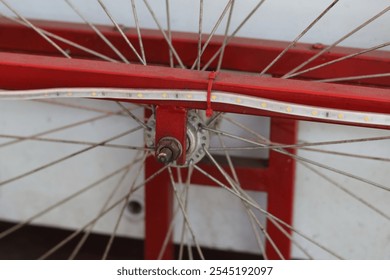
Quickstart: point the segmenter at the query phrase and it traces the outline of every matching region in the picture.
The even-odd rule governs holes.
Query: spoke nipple
[[[312,49],[317,50],[321,50],[325,48],[325,46],[324,45],[320,43],[315,43],[317,44],[313,44],[312,47],[311,45]]]

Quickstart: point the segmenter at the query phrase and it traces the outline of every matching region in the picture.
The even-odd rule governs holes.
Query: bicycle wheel
[[[32,258],[76,258],[91,233],[108,233],[100,253],[103,259],[109,257],[117,236],[145,238],[145,258],[171,258],[173,254],[172,240],[178,244],[177,253],[178,258],[205,258],[204,247],[255,253],[264,258],[389,258],[390,251],[386,242],[390,230],[388,200],[389,135],[389,42],[380,33],[388,27],[390,7],[382,0],[369,8],[362,2],[353,6],[352,13],[365,12],[342,31],[337,20],[348,4],[328,0],[315,5],[302,1],[308,17],[297,16],[295,35],[289,42],[237,37],[242,32],[251,38],[264,19],[272,24],[272,18],[260,17],[282,7],[286,10],[297,3],[272,6],[268,1],[248,1],[245,5],[233,0],[216,4],[209,1],[160,1],[151,3],[145,0],[119,3],[92,1],[81,6],[72,1],[51,1],[53,14],[29,7],[26,13],[18,3],[1,1],[6,9],[2,10],[0,54],[2,121],[1,166],[1,211],[3,219],[15,222],[0,234],[3,244],[29,224],[48,225],[77,230],[62,240],[62,236],[41,241],[49,246]],[[316,41],[326,27],[336,38],[322,38],[324,44],[297,43],[302,39]],[[354,41],[362,48],[338,47],[361,32],[362,38]],[[28,20],[37,16],[49,20],[60,18],[80,23]],[[259,36],[274,39],[275,30],[269,28]],[[134,28],[125,27],[118,22],[128,22],[128,17],[134,20]],[[193,15],[195,7],[199,12],[191,23],[186,12]],[[65,245],[74,242],[73,247],[64,249]]]

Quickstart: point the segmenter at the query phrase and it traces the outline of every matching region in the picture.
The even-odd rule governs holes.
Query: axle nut
[[[165,137],[160,139],[157,146],[156,153],[156,157],[158,161],[164,164],[168,164],[174,162],[182,153],[182,146],[178,140],[174,138],[170,137]]]

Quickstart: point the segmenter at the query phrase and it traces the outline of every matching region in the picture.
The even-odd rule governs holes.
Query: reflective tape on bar
[[[297,116],[309,118],[315,120],[335,121],[337,122],[361,124],[371,124],[383,126],[390,126],[390,114],[383,114],[335,109],[296,104],[249,96],[218,91],[213,91],[211,97],[211,102],[237,106],[241,106],[276,113],[292,116]],[[128,89],[98,88],[60,88],[54,89],[0,91],[0,100],[23,100],[63,98],[85,98],[108,99],[137,100],[156,100],[196,102],[207,102],[207,92],[191,90],[187,91],[181,90],[150,90]]]

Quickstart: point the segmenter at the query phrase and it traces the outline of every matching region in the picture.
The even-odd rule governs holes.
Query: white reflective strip
[[[218,103],[236,105],[276,113],[292,116],[306,117],[315,120],[335,121],[345,123],[368,124],[372,124],[384,126],[390,126],[390,114],[383,114],[334,109],[302,105],[243,95],[217,91],[212,91],[211,103]],[[23,90],[19,91],[0,91],[0,99],[7,100],[23,100],[55,98],[104,98],[130,100],[163,100],[195,102],[206,102],[206,91],[164,90],[115,89],[111,88],[59,88],[57,89]]]

